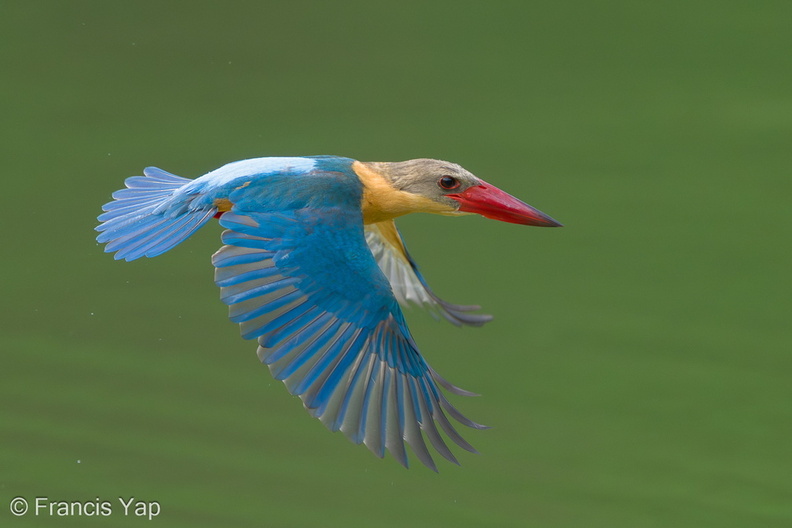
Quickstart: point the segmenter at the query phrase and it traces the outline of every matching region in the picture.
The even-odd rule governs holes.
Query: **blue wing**
[[[457,446],[475,452],[450,423],[446,413],[465,425],[478,429],[486,427],[470,421],[451,405],[437,385],[457,394],[472,395],[443,380],[422,358],[407,328],[401,310],[366,243],[360,210],[346,205],[291,209],[275,212],[252,212],[246,210],[241,189],[233,200],[238,206],[220,217],[225,245],[212,257],[222,300],[230,306],[230,318],[241,325],[242,337],[259,340],[258,354],[276,379],[283,380],[290,392],[301,397],[307,410],[333,431],[341,430],[352,442],[363,443],[380,458],[387,449],[401,463],[407,467],[406,441],[420,461],[437,471],[424,438],[446,459],[458,463],[440,434],[441,429]]]

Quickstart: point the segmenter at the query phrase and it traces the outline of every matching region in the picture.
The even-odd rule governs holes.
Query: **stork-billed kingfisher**
[[[447,415],[474,429],[487,428],[463,416],[448,400],[439,387],[458,395],[476,395],[450,384],[426,363],[411,335],[399,306],[411,302],[426,307],[456,325],[481,326],[492,316],[471,313],[480,307],[449,304],[433,293],[407,251],[393,220],[412,211],[454,215],[476,213],[492,219],[527,225],[553,227],[561,225],[543,213],[450,162],[424,158],[401,162],[363,162],[336,156],[268,157],[231,162],[192,181],[153,167],[125,180],[126,188],[113,193],[113,201],[103,206],[97,240],[117,259],[132,260],[160,255],[184,240],[214,217],[224,229],[221,248],[211,257],[222,301],[229,306],[230,320],[240,324],[242,337],[258,341],[258,356],[291,393],[300,397],[306,409],[333,431],[341,430],[353,443],[363,443],[380,458],[388,450],[405,468],[408,464],[405,441],[423,464],[438,471],[425,440],[446,459],[458,463],[439,431],[464,450],[476,451],[452,426]]]

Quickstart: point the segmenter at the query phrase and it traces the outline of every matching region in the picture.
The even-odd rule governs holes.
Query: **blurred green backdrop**
[[[1,11],[3,209],[0,455],[0,525],[84,526],[87,518],[12,517],[8,505],[13,497],[91,501],[133,497],[161,503],[160,526],[258,526],[771,527],[792,525],[789,288],[792,143],[792,4],[788,0],[745,2],[715,0],[669,1],[135,2],[4,1]],[[453,160],[566,223],[562,230],[532,229],[474,218],[410,217],[400,223],[409,245],[437,292],[452,302],[479,303],[497,319],[485,328],[459,330],[412,310],[407,316],[427,360],[452,382],[484,394],[480,399],[453,399],[466,414],[495,428],[466,434],[482,455],[460,454],[462,468],[442,462],[439,475],[415,465],[408,471],[326,431],[257,361],[254,344],[242,340],[217,298],[209,256],[220,244],[216,224],[161,258],[117,263],[94,242],[95,216],[124,179],[151,164],[193,178],[232,160],[258,156],[336,154],[372,161],[432,157]],[[124,516],[118,505],[95,525],[138,526],[147,521]]]

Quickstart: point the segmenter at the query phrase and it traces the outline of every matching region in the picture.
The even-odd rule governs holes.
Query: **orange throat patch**
[[[363,185],[363,195],[361,203],[364,224],[369,224],[386,221],[413,212],[425,212],[439,214],[457,214],[453,208],[425,197],[396,189],[384,176],[377,172],[369,165],[363,162],[357,161],[352,163],[352,168],[359,178]]]
[[[232,202],[226,198],[219,198],[214,200],[213,204],[219,213],[227,212],[231,210],[233,206]]]

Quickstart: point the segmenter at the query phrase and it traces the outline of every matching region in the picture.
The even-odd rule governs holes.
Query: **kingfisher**
[[[293,395],[299,396],[308,412],[332,431],[340,431],[355,444],[363,443],[381,459],[387,450],[401,465],[408,467],[407,445],[422,464],[437,472],[432,453],[459,464],[440,432],[463,450],[477,452],[454,428],[449,418],[474,429],[488,428],[467,418],[451,404],[444,392],[462,396],[476,396],[441,377],[423,358],[407,326],[401,306],[418,305],[458,326],[481,326],[493,318],[477,312],[480,306],[447,303],[432,291],[406,248],[393,219],[408,213],[422,212],[453,216],[473,213],[504,222],[545,227],[561,226],[556,220],[449,161],[418,159],[399,162],[364,162],[337,156],[265,157],[231,162],[192,181],[151,166],[125,180],[126,187],[112,194],[113,201],[103,205],[97,239],[114,258],[128,261],[164,254],[215,217],[224,229],[221,248],[213,255],[214,278],[232,321],[239,324],[243,338],[258,340],[257,356]]]

